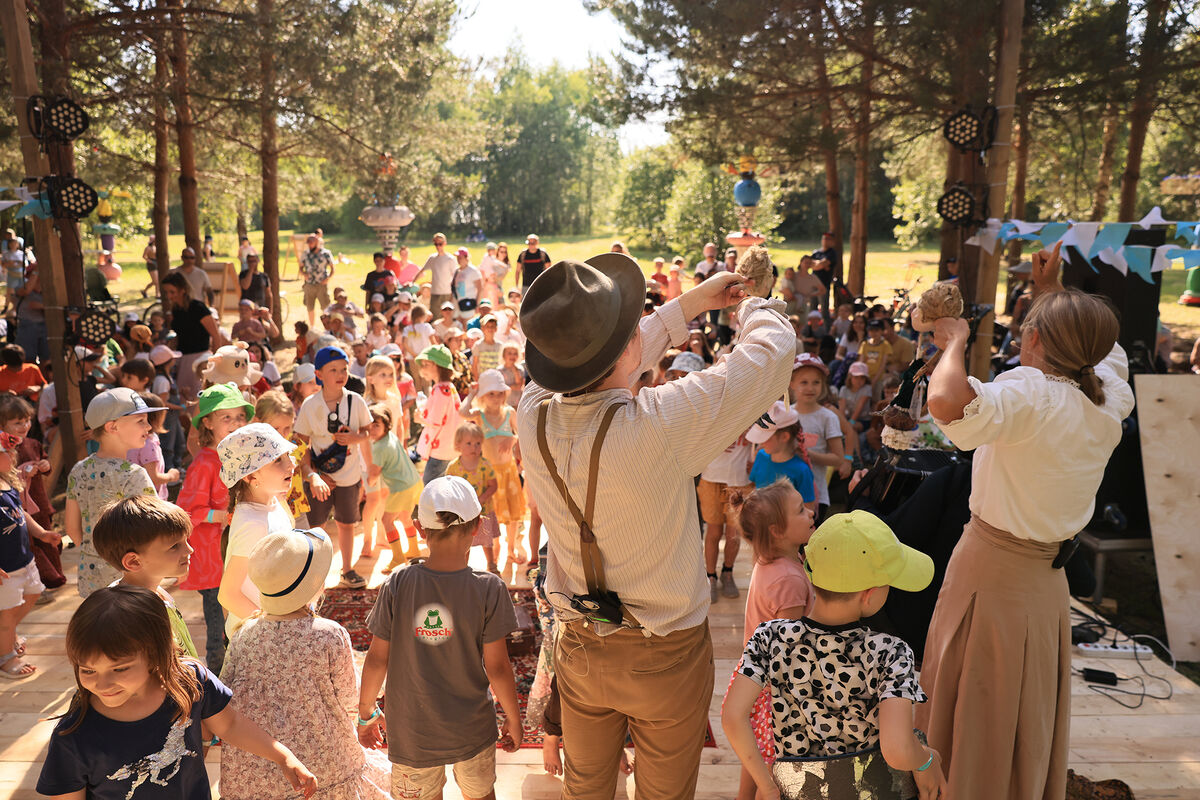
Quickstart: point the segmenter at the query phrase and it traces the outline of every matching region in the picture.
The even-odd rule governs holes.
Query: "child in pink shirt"
[[[814,594],[800,550],[814,533],[814,515],[799,493],[785,478],[774,484],[748,492],[733,489],[729,494],[729,502],[744,537],[753,547],[755,562],[747,594],[743,639],[747,642],[758,626],[769,620],[783,618],[800,619],[812,605]],[[768,764],[775,761],[770,692],[763,692],[755,704],[751,720],[760,751]],[[753,800],[757,788],[749,772],[743,767],[737,800]]]

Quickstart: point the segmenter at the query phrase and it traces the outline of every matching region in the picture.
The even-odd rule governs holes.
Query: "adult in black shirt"
[[[840,284],[843,280],[843,269],[841,252],[837,249],[834,234],[826,231],[821,238],[821,249],[814,252],[811,257],[819,263],[813,268],[813,273],[822,283],[824,287],[824,292],[819,298],[820,307],[828,321],[830,308],[830,289],[835,280]]]
[[[239,275],[239,284],[241,288],[241,300],[250,300],[260,307],[270,308],[272,304],[272,293],[269,277],[259,269],[260,257],[255,253],[247,253],[246,258],[247,268],[241,271]]]
[[[549,255],[539,247],[539,237],[535,234],[531,234],[526,238],[527,248],[516,257],[516,281],[526,290],[541,273],[552,264]]]
[[[197,361],[206,360],[213,350],[225,343],[210,310],[203,302],[190,298],[190,285],[181,273],[173,272],[163,278],[161,284],[164,306],[170,315],[169,326],[176,334],[175,346],[183,355],[178,359],[176,385],[184,399],[192,399],[198,394],[201,382],[194,368]]]
[[[395,275],[384,266],[386,258],[382,252],[376,252],[373,257],[374,261],[374,270],[366,275],[364,283],[361,287],[365,292],[365,307],[369,307],[372,295],[377,293],[385,295],[385,301],[388,295],[385,285],[385,278]]]

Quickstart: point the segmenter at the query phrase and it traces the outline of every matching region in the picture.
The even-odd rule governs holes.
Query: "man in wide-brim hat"
[[[603,253],[584,262],[560,261],[545,271],[528,289],[520,313],[531,379],[520,401],[519,426],[527,484],[548,532],[549,554],[546,589],[563,627],[555,656],[566,751],[564,797],[611,800],[627,727],[638,750],[638,796],[693,797],[715,674],[707,618],[710,600],[701,547],[693,478],[749,428],[788,388],[796,336],[781,312],[783,303],[746,294],[766,294],[761,287],[744,287],[740,275],[723,271],[643,317],[646,279],[634,261],[622,253]],[[688,339],[687,320],[735,304],[742,331],[737,347],[710,367],[633,396],[630,390],[637,378],[661,359],[669,344],[683,345]],[[592,448],[606,410],[618,406],[599,452],[591,526],[601,555],[605,587],[618,595],[624,614],[620,626],[587,620],[568,601],[586,593],[580,529],[551,473],[557,471],[573,501],[586,516]],[[538,420],[545,400],[545,444],[554,466],[542,457]]]

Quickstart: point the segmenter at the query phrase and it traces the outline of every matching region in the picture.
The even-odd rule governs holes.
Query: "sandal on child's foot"
[[[8,658],[0,664],[0,677],[12,680],[19,680],[34,675],[37,670],[36,666],[23,661],[21,657],[14,652],[11,652]]]

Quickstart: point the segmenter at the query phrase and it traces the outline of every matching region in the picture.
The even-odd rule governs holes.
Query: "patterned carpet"
[[[321,615],[337,622],[348,630],[354,649],[366,652],[372,636],[366,627],[366,619],[378,596],[378,589],[358,589],[332,588],[326,590],[318,610]],[[536,642],[532,654],[510,658],[513,666],[519,704],[524,720],[531,687],[535,677],[542,634],[540,628],[536,632]],[[537,627],[539,618],[533,591],[528,589],[512,589],[510,593],[515,605],[523,606]],[[544,733],[541,726],[533,727],[525,724],[522,747],[541,749]],[[710,723],[706,732],[705,747],[717,747]],[[498,726],[502,724],[505,717],[497,703]]]

